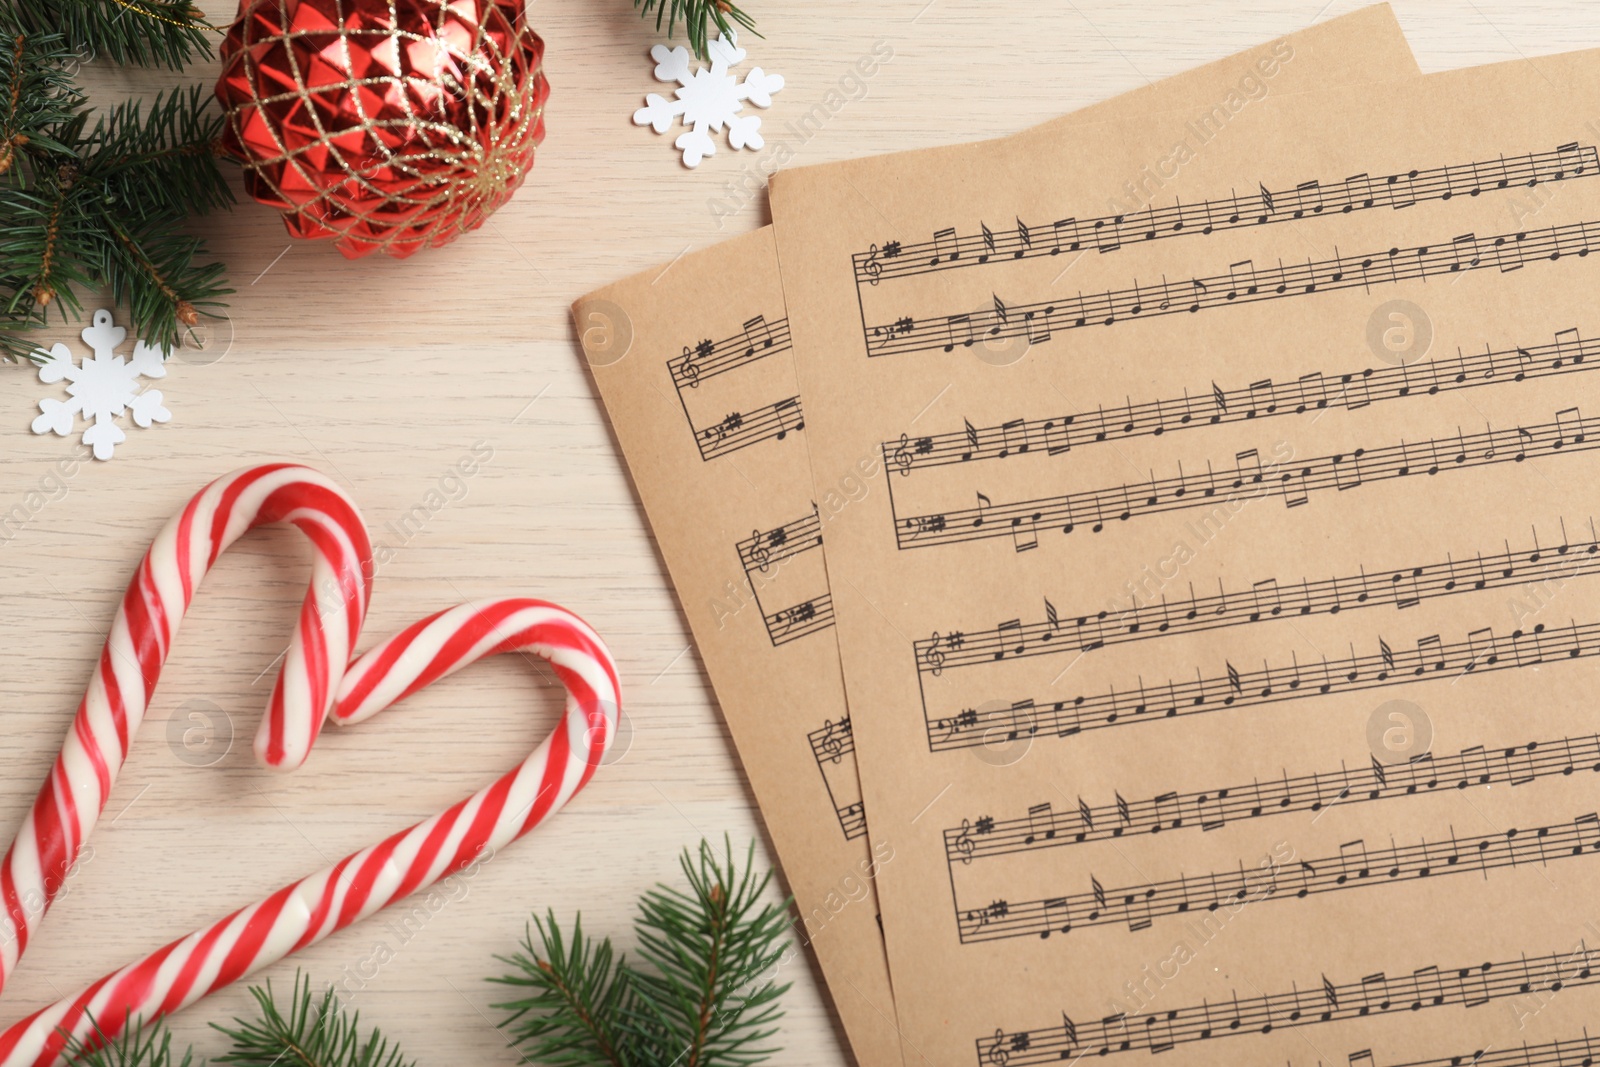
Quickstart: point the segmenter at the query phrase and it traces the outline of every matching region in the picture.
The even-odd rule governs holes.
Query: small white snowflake
[[[740,116],[745,101],[763,109],[771,106],[771,95],[785,86],[781,75],[768,75],[759,67],[749,69],[742,84],[728,70],[744,60],[746,52],[737,45],[737,34],[730,32],[726,37],[709,41],[707,47],[713,64],[691,72],[689,49],[656,44],[649,53],[656,63],[654,75],[659,82],[677,82],[673,101],[653,93],[647,95],[647,106],[636,111],[632,119],[637,126],[650,125],[659,135],[668,132],[679,115],[687,129],[673,142],[681,152],[684,165],[695,168],[704,156],[715,154],[716,145],[708,131],[721,131],[726,125],[729,145],[734,149],[760,149],[765,144],[759,132],[760,116]]]
[[[44,384],[68,380],[68,402],[47,398],[40,401],[41,414],[32,421],[31,430],[38,435],[51,432],[64,437],[73,432],[79,415],[91,423],[83,430],[82,440],[97,460],[110,460],[115,446],[127,440],[124,432],[113,420],[127,409],[136,425],[146,429],[156,422],[166,423],[172,415],[163,405],[161,391],[144,388],[139,379],[165,377],[164,351],[138,340],[130,358],[115,354],[115,349],[125,341],[127,330],[113,324],[110,310],[95,310],[91,325],[81,330],[81,338],[94,350],[94,357],[75,364],[71,350],[58,341],[48,352],[41,351],[34,357],[40,362],[39,377]]]

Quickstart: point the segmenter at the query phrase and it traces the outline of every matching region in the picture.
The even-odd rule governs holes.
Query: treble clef
[[[700,369],[694,361],[694,354],[688,346],[683,346],[683,362],[680,368],[680,373],[690,388],[697,388]]]
[[[842,756],[842,742],[834,735],[837,727],[831,720],[825,720],[825,733],[821,743],[821,747],[827,759],[835,764],[839,763]]]
[[[749,560],[765,573],[770,556],[768,549],[764,543],[761,531],[757,529],[752,531],[752,546],[749,552]]]
[[[953,843],[954,850],[959,853],[959,861],[964,865],[970,865],[975,846],[971,838],[971,825],[969,820],[964,818],[961,825],[961,831]]]
[[[939,647],[942,640],[941,636],[936,630],[931,637],[929,646],[923,654],[923,659],[929,673],[937,676],[941,674],[945,656]]]
[[[882,264],[878,262],[879,247],[874,243],[870,248],[868,259],[862,265],[862,271],[866,276],[869,284],[876,286],[879,282],[882,271]]]
[[[902,475],[908,476],[912,463],[912,454],[908,434],[903,432],[890,460]]]
[[[1006,1041],[1006,1035],[1003,1029],[997,1028],[994,1035],[993,1044],[989,1050],[986,1057],[988,1063],[1001,1067],[1008,1063],[1009,1055],[1005,1047]]]

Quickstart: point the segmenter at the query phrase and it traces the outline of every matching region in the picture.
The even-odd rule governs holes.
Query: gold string
[[[170,18],[142,7],[128,0],[111,0],[126,10],[172,25],[186,28],[193,26],[221,34],[226,34],[227,30],[212,25],[203,21],[191,22],[184,22]]]

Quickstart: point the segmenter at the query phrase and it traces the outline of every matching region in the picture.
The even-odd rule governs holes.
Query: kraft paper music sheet
[[[810,434],[796,383],[771,231],[764,228],[584,297],[573,308],[581,341],[804,920],[796,939],[813,945],[860,1063],[897,1063],[900,1044],[872,886],[879,869],[894,860],[892,843],[869,850],[851,737],[851,717],[840,680],[827,578],[819,546],[836,513],[881,476],[876,448],[851,459],[824,493],[813,494],[805,441]],[[1019,143],[1042,144],[1076,124],[1229,98],[1250,99],[1416,75],[1416,66],[1390,10],[1382,5],[1322,24],[1018,135]]]
[[[867,456],[877,472],[826,527],[828,581],[872,848],[894,854],[876,880],[907,1063],[959,1065],[1165,1059],[1187,1064],[1589,1064],[1600,1055],[1597,873],[1600,862],[1600,744],[1591,694],[1600,637],[1600,393],[1600,121],[1600,52],[1258,102],[1075,129],[1062,137],[914,153],[783,172],[771,184],[775,229],[818,499]]]

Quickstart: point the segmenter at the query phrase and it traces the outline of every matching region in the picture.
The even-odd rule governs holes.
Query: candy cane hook
[[[291,464],[269,464],[239,470],[210,484],[161,530],[141,563],[117,611],[93,677],[56,762],[0,868],[0,991],[4,986],[98,820],[144,716],[177,629],[201,580],[225,549],[249,529],[272,523],[291,523],[308,536],[316,550],[311,584],[255,741],[256,756],[266,766],[288,770],[303,764],[332,704],[365,616],[371,592],[372,554],[365,525],[356,506],[336,484],[315,470]]]

